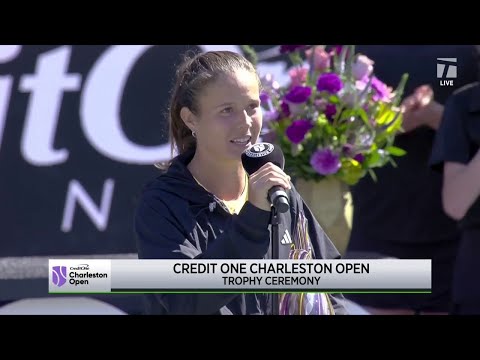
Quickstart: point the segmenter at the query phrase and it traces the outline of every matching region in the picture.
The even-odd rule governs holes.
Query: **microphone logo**
[[[268,155],[273,152],[274,148],[273,144],[267,143],[259,143],[255,144],[246,151],[245,153],[248,157],[255,158],[262,157]]]

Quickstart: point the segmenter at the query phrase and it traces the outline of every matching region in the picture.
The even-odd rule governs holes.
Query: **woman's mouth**
[[[251,140],[251,136],[242,136],[244,137],[240,137],[229,141],[235,144],[244,145],[248,144]]]

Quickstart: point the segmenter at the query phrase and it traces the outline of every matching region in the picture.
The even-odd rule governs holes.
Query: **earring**
[[[196,134],[195,131],[192,130],[192,135],[195,139],[196,138]]]

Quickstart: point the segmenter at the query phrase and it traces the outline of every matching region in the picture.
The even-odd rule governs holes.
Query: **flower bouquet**
[[[374,62],[363,54],[356,54],[354,45],[332,47],[327,51],[325,45],[280,45],[280,53],[288,56],[293,66],[289,69],[290,83],[282,88],[269,74],[262,76],[262,85],[261,102],[264,115],[264,129],[272,133],[285,154],[285,171],[295,177],[307,180],[320,180],[326,177],[333,177],[348,185],[353,185],[368,173],[375,179],[374,168],[383,166],[388,163],[395,165],[393,157],[405,155],[405,151],[393,145],[396,134],[401,131],[402,115],[399,105],[408,76],[404,74],[395,90],[389,87],[374,75]],[[253,54],[252,48],[244,46],[251,55]]]

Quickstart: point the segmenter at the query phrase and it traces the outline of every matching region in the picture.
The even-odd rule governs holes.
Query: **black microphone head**
[[[262,142],[253,145],[242,154],[242,163],[244,168],[250,176],[266,163],[271,162],[283,170],[284,168],[285,161],[283,153],[279,146],[276,146],[270,143]]]

